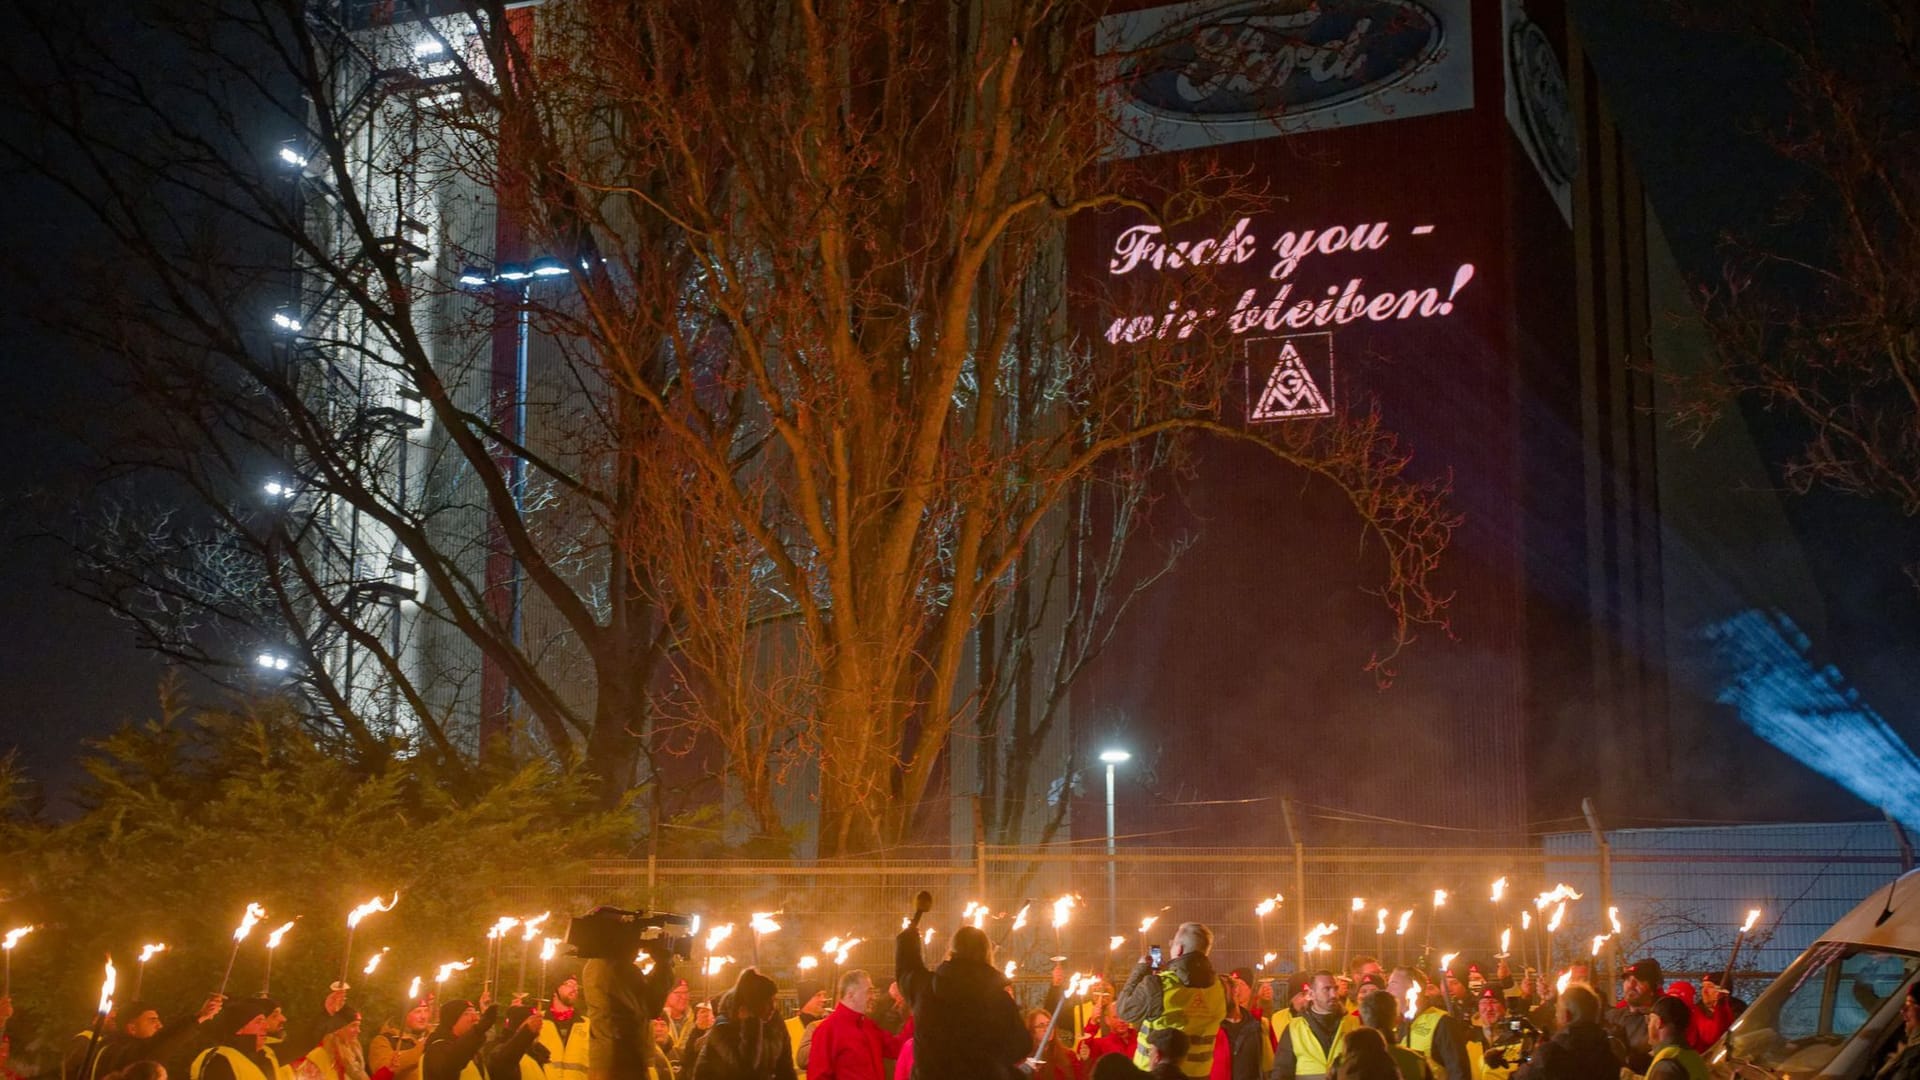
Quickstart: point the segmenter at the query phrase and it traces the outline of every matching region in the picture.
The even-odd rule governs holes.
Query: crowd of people
[[[911,926],[896,939],[895,968],[884,984],[865,969],[844,971],[828,986],[797,988],[789,1016],[774,978],[750,967],[711,1002],[695,1000],[669,949],[654,949],[645,964],[590,959],[579,972],[560,972],[550,1000],[418,999],[369,1029],[346,991],[337,987],[308,1011],[289,1012],[273,999],[210,997],[171,1019],[144,1000],[121,1003],[100,1030],[76,1034],[61,1063],[61,1080],[800,1080],[1175,1080],[1622,1080],[1624,1072],[1654,1080],[1707,1080],[1702,1054],[1734,1020],[1742,1005],[1713,980],[1669,980],[1651,958],[1628,966],[1610,1005],[1582,965],[1551,981],[1534,972],[1456,963],[1438,974],[1355,956],[1344,970],[1273,979],[1245,969],[1216,970],[1208,927],[1186,922],[1121,978],[1070,984],[1057,966],[1042,1008],[1022,1009],[984,931],[966,926],[953,933],[945,959],[930,969]],[[1887,1080],[1920,1080],[1919,1047],[1888,1064]],[[1910,1034],[1920,1031],[1920,996],[1903,1013]],[[0,1025],[12,1007],[0,999]]]

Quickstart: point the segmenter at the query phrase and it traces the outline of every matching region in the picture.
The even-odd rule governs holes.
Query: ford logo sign
[[[1440,54],[1444,35],[1438,17],[1414,0],[1245,0],[1224,4],[1164,28],[1123,60],[1120,75],[1126,96],[1140,108],[1167,119],[1203,123],[1224,123],[1321,111],[1373,95],[1420,71]]]

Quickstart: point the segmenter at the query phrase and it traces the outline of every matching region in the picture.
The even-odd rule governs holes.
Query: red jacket
[[[808,1080],[890,1080],[883,1072],[883,1058],[898,1058],[904,1040],[887,1032],[870,1018],[842,1004],[838,1004],[813,1031],[806,1075]]]

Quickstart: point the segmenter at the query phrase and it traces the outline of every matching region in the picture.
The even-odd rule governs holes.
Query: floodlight
[[[546,277],[563,276],[567,274],[568,270],[560,260],[551,256],[547,256],[536,260],[529,269],[530,275],[536,277]]]
[[[290,333],[297,333],[302,330],[303,325],[297,309],[290,306],[283,306],[275,311],[272,316],[272,324],[276,329]]]
[[[413,55],[417,58],[424,58],[438,56],[446,51],[445,43],[435,38],[425,38],[415,42],[413,49]]]
[[[469,287],[477,287],[486,285],[491,283],[492,279],[485,271],[477,267],[468,266],[461,270],[457,279],[458,284]]]
[[[1102,763],[1111,764],[1117,764],[1129,761],[1132,755],[1128,751],[1121,749],[1109,749],[1099,753],[1099,759]]]
[[[309,158],[296,149],[291,143],[280,146],[278,153],[279,159],[284,163],[294,168],[303,169],[309,165]]]
[[[495,275],[495,280],[502,281],[517,282],[527,280],[534,276],[534,272],[518,264],[505,264],[500,266]]]

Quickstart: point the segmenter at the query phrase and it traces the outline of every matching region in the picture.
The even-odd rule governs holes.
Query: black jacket
[[[1597,1023],[1580,1023],[1570,1025],[1537,1047],[1531,1059],[1513,1074],[1512,1080],[1618,1080],[1621,1061],[1607,1032]]]
[[[1644,1075],[1650,1066],[1653,1052],[1647,1021],[1648,1010],[1638,1010],[1625,1005],[1609,1009],[1604,1018],[1604,1024],[1611,1034],[1624,1045],[1626,1052],[1626,1066],[1635,1073]]]
[[[544,1067],[550,1059],[549,1050],[537,1043],[538,1031],[515,1025],[510,1034],[495,1041],[487,1050],[485,1062],[487,1076],[508,1080],[516,1080],[521,1075],[519,1065],[521,1057],[532,1057],[538,1065]]]
[[[659,1013],[676,980],[672,955],[663,944],[651,951],[655,963],[651,973],[644,973],[634,962],[589,959],[582,969],[580,980],[585,1017],[589,1020],[589,1074],[609,1071],[617,1078],[645,1077],[657,1052],[652,1035],[652,1017]]]
[[[797,1080],[793,1051],[784,1022],[776,1018],[764,1021],[748,1020],[719,1020],[701,1037],[689,1076],[693,1080]]]
[[[931,972],[923,964],[919,934],[909,927],[896,938],[896,978],[915,1021],[913,1080],[1014,1080],[1021,1075],[1016,1067],[1032,1052],[1032,1038],[1008,989],[1008,981],[987,963],[951,957]]]
[[[1232,1080],[1258,1080],[1261,1076],[1261,1042],[1265,1038],[1263,1026],[1259,1018],[1244,1012],[1239,1020],[1228,1019],[1222,1022],[1222,1029],[1226,1031],[1230,1058]]]
[[[422,1080],[457,1080],[465,1066],[476,1059],[489,1032],[498,1018],[498,1005],[491,1005],[482,1013],[478,1022],[465,1035],[457,1036],[437,1029],[426,1044],[421,1071]]]
[[[165,1066],[170,1075],[186,1076],[193,1057],[208,1045],[207,1034],[195,1015],[189,1014],[163,1023],[161,1032],[151,1038],[141,1039],[119,1032],[104,1037],[93,1072],[93,1077],[102,1077],[139,1061],[155,1061]]]

